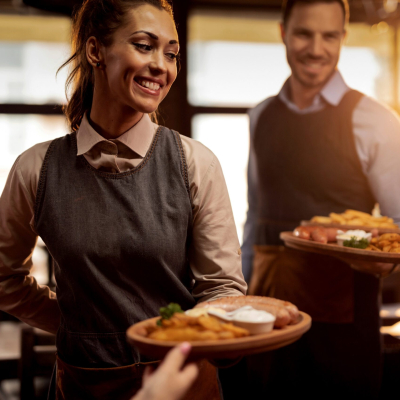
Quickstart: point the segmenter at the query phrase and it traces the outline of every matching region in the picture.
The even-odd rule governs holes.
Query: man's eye
[[[310,36],[308,33],[304,32],[300,32],[296,33],[297,36],[302,38],[306,38]]]
[[[148,51],[152,50],[152,47],[150,45],[139,43],[132,43],[134,46],[142,50]]]
[[[333,40],[337,39],[337,36],[335,35],[326,35],[325,38],[327,40]]]

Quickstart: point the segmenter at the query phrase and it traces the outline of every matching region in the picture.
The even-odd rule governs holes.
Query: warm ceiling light
[[[392,13],[392,12],[396,11],[398,2],[398,0],[384,0],[383,2],[383,6],[384,10],[388,13]]]
[[[385,317],[389,316],[390,314],[391,313],[387,310],[382,309],[381,311],[380,309],[380,317],[384,318]]]
[[[397,323],[391,326],[383,326],[380,328],[380,332],[383,334],[390,334],[391,336],[398,337],[400,336],[400,322],[397,322]]]

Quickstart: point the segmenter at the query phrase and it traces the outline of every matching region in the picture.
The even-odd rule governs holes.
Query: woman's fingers
[[[190,387],[193,382],[195,381],[198,376],[199,372],[199,369],[196,364],[189,364],[181,371],[182,379],[187,382],[187,387]]]
[[[147,381],[154,371],[154,368],[151,366],[146,366],[146,367],[143,374],[142,382],[143,384]]]
[[[191,349],[191,345],[187,342],[184,342],[172,349],[167,355],[158,369],[165,370],[174,371],[178,372],[182,368],[189,353]]]

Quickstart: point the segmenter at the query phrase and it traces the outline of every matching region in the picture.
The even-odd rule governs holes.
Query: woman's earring
[[[100,62],[97,62],[96,65],[96,67],[100,67]]]

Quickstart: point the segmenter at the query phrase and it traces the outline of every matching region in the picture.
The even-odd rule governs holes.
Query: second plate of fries
[[[393,219],[389,217],[380,215],[379,207],[377,205],[371,214],[355,210],[349,209],[342,213],[330,213],[329,216],[315,216],[310,220],[302,221],[300,225],[318,225],[326,227],[333,227],[343,229],[345,230],[356,229],[370,230],[374,228],[378,229],[379,233],[400,233],[400,230],[398,225],[394,223]]]
[[[203,358],[214,359],[233,359],[237,357],[269,351],[288,345],[299,339],[311,327],[311,319],[308,314],[300,312],[299,322],[295,325],[289,325],[279,329],[275,329],[270,332],[255,335],[251,335],[244,329],[223,322],[211,316],[190,317],[184,314],[175,314],[168,323],[161,327],[157,323],[161,318],[157,317],[143,321],[131,326],[127,332],[128,341],[138,349],[141,354],[151,357],[161,359],[172,348],[182,341],[190,341],[192,348],[189,359],[194,360]]]
[[[286,246],[294,249],[332,256],[350,258],[362,261],[393,263],[400,263],[400,234],[396,233],[389,233],[383,234],[378,237],[372,239],[369,245],[366,249],[362,249],[340,246],[335,243],[320,243],[295,237],[292,232],[281,232],[280,237],[284,242]]]

